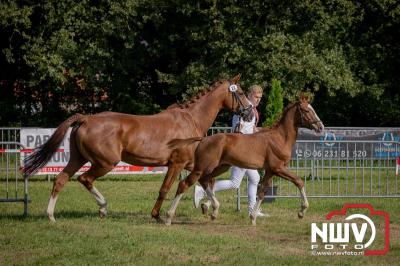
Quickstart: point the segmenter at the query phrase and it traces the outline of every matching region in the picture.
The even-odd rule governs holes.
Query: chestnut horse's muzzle
[[[319,119],[318,121],[314,121],[310,123],[311,127],[310,129],[316,130],[315,131],[316,133],[320,133],[324,130],[324,126],[322,122]]]

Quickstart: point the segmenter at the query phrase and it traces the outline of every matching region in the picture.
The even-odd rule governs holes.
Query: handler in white
[[[248,192],[248,212],[251,213],[256,203],[257,188],[260,178],[258,171],[253,169],[248,169],[231,166],[231,175],[229,180],[222,180],[215,182],[214,189],[215,192],[223,190],[234,189],[238,189],[245,174],[249,177]],[[259,85],[254,85],[249,88],[248,98],[253,106],[254,118],[249,122],[243,121],[240,116],[234,115],[232,119],[232,131],[245,134],[251,134],[257,131],[257,124],[259,119],[259,115],[256,108],[259,104],[262,97],[263,90]],[[205,192],[201,186],[196,185],[195,188],[194,203],[196,208],[198,208],[201,200],[206,196]],[[262,217],[267,215],[258,210],[257,216]],[[210,206],[210,200],[206,203],[206,208]]]

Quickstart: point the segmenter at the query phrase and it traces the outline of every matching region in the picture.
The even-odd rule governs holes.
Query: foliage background
[[[397,39],[400,34],[400,3],[394,0],[351,1],[347,0],[241,1],[126,0],[122,1],[101,0],[28,1],[6,0],[0,2],[0,112],[0,126],[55,126],[75,112],[92,113],[107,110],[137,114],[152,114],[160,111],[183,97],[186,92],[191,92],[218,79],[242,73],[242,86],[247,87],[256,82],[264,87],[267,96],[273,78],[281,81],[285,105],[300,91],[307,90],[314,94],[314,107],[327,126],[400,126],[400,98],[399,94],[400,44]],[[217,126],[228,122],[228,115],[218,117]],[[265,110],[266,97],[258,110]],[[265,114],[260,118],[265,121]]]
[[[265,112],[266,118],[266,119],[263,124],[264,128],[266,126],[272,126],[282,112],[283,110],[283,104],[282,89],[281,82],[275,79],[272,80],[271,88],[267,96],[267,104]]]

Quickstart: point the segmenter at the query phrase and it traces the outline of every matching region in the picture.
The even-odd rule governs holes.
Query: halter
[[[237,93],[237,85],[228,80],[229,84],[229,86],[228,88],[230,92],[232,95],[232,110],[234,109],[233,106],[235,101],[237,101],[239,104],[239,111],[234,113],[240,114],[238,115],[242,116],[249,116],[250,112],[252,109],[252,105],[250,105],[247,107],[245,107],[238,94]]]
[[[301,124],[302,125],[306,125],[302,122],[306,121],[310,126],[314,124],[316,124],[320,122],[322,123],[322,121],[320,120],[316,120],[308,121],[304,119],[304,116],[300,106],[300,102],[297,103],[297,108],[300,114]]]

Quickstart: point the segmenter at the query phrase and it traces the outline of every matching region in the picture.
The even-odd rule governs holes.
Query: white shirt
[[[249,122],[244,121],[239,115],[234,115],[232,118],[232,132],[234,132],[236,127],[237,127],[237,124],[240,123],[240,129],[241,127],[240,133],[245,134],[250,134],[254,133],[254,130],[256,126],[256,115],[255,113],[251,121]]]

